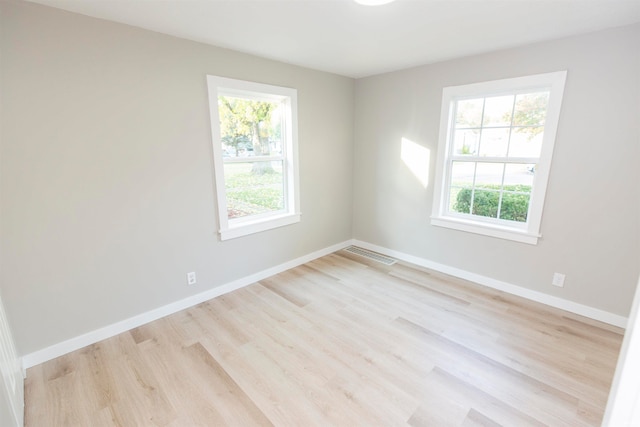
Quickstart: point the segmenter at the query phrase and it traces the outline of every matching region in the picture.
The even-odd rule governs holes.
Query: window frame
[[[443,88],[437,160],[431,224],[437,226],[535,245],[540,237],[540,229],[545,198],[560,114],[567,71],[547,73]],[[453,161],[461,159],[453,153],[453,131],[455,124],[455,106],[457,101],[470,99],[535,92],[542,90],[549,90],[549,96],[540,156],[537,159],[535,173],[529,201],[529,208],[526,222],[522,223],[496,218],[487,219],[478,215],[448,212],[448,198],[451,187],[451,173]],[[500,163],[532,163],[536,158],[510,158],[506,157],[487,157],[483,162]]]
[[[216,196],[217,200],[219,234],[221,240],[227,240],[292,224],[299,222],[301,218],[299,196],[297,99],[297,89],[211,75],[207,75],[214,167]],[[284,128],[282,132],[282,149],[280,155],[234,158],[225,160],[221,140],[221,131],[218,99],[219,95],[261,100],[282,102],[285,108]],[[284,209],[229,219],[224,172],[224,164],[255,162],[260,161],[282,161]]]

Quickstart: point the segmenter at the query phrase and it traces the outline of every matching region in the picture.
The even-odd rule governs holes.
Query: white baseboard
[[[325,248],[276,266],[166,305],[42,349],[23,356],[22,363],[26,378],[26,369],[129,330],[238,289],[344,248],[350,245],[359,246],[407,262],[515,295],[622,328],[626,327],[628,318],[622,316],[508,283],[404,253],[359,240],[354,239]]]
[[[350,245],[352,241],[346,241],[314,252],[265,270],[253,274],[203,292],[166,305],[104,327],[50,346],[23,356],[22,361],[24,370],[47,361],[100,341],[193,306],[216,297],[233,291],[331,253]]]
[[[359,240],[354,239],[351,244],[367,249],[407,262],[446,274],[525,298],[589,318],[622,328],[626,328],[628,319],[622,316],[564,299],[481,275],[397,251]]]

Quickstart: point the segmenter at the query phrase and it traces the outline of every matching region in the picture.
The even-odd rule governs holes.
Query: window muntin
[[[289,224],[299,221],[297,158],[296,90],[292,89],[212,76],[208,76],[209,92],[220,233],[223,240]]]
[[[566,72],[560,72],[534,76],[446,88],[443,92],[443,102],[437,176],[432,224],[536,244],[538,236],[543,204]]]

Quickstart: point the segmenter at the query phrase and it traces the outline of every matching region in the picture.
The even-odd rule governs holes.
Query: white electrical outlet
[[[552,283],[554,286],[563,287],[564,285],[565,275],[561,273],[554,273],[552,281]]]
[[[194,272],[191,272],[187,273],[187,281],[188,285],[192,285],[196,284],[196,273]]]

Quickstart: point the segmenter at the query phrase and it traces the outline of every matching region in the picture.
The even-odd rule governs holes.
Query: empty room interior
[[[353,1],[170,1],[0,0],[0,409],[1,426],[591,426],[623,427],[640,424],[640,323],[636,293],[640,272],[640,1],[532,1],[398,0],[370,6]]]

